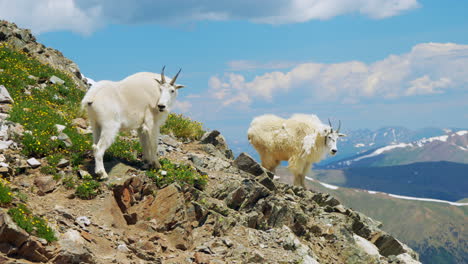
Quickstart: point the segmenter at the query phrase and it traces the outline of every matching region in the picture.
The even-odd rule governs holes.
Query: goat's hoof
[[[108,174],[104,171],[100,171],[96,172],[97,175],[99,180],[104,181],[109,179],[109,178]]]

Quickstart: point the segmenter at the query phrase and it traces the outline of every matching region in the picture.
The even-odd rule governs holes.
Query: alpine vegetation
[[[304,181],[305,175],[311,168],[312,163],[316,163],[325,158],[327,154],[335,155],[337,152],[337,139],[346,135],[339,132],[341,125],[341,121],[337,130],[333,129],[329,120],[329,126],[322,123],[316,115],[296,114],[289,119],[284,119],[274,115],[269,114],[254,118],[248,130],[248,139],[260,156],[262,166],[273,172],[281,161],[288,161],[288,168],[294,175],[294,185],[305,186]]]
[[[175,83],[180,71],[176,75],[173,79],[166,80],[163,67],[161,74],[146,72],[142,72],[134,74],[118,82],[108,81],[99,81],[87,92],[82,101],[82,107],[87,108],[89,119],[93,132],[93,148],[95,160],[95,173],[103,179],[109,178],[103,164],[103,156],[106,150],[110,147],[119,131],[136,129],[138,133],[141,145],[143,149],[143,159],[150,167],[159,168],[158,154],[157,150],[160,127],[164,124],[175,101],[179,89],[185,87]]]

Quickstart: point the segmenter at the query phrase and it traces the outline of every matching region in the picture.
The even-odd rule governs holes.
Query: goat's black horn
[[[177,78],[181,71],[181,67],[176,75],[175,75],[170,84],[173,85],[174,85]]]
[[[163,84],[166,83],[165,77],[164,74],[165,66],[163,66],[161,73],[161,81]]]

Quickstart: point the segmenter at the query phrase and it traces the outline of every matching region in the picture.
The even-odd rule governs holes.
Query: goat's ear
[[[337,135],[340,137],[346,137],[348,135],[340,133]]]
[[[159,82],[157,83],[161,85],[162,83],[163,82],[155,78],[154,80],[157,82]]]
[[[180,89],[186,87],[183,85],[175,85],[176,90],[177,89]]]

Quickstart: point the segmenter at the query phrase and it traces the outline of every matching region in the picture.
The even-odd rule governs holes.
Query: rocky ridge
[[[42,44],[37,42],[35,37],[31,33],[30,29],[24,29],[17,27],[17,25],[4,20],[0,20],[0,42],[8,43],[14,50],[19,50],[37,59],[43,63],[48,64],[57,69],[69,74],[69,75],[74,81],[80,89],[84,90],[88,89],[89,85],[86,78],[81,73],[78,66],[74,62],[67,58],[59,51],[55,49],[47,47]]]
[[[233,160],[222,136],[217,131],[207,134],[202,142],[183,143],[170,136],[162,136],[159,147],[161,154],[175,162],[190,164],[210,178],[205,190],[174,184],[158,189],[140,168],[113,161],[109,163],[111,180],[103,186],[103,192],[94,200],[80,200],[60,182],[40,172],[40,166],[28,164],[27,159],[19,154],[21,143],[17,142],[2,155],[10,169],[2,175],[10,178],[14,188],[28,195],[28,206],[38,214],[49,219],[51,226],[59,235],[59,241],[50,243],[30,235],[19,228],[2,208],[0,215],[0,258],[4,263],[30,263],[23,261],[55,263],[418,263],[417,254],[395,238],[379,229],[380,223],[341,205],[339,201],[330,195],[311,191],[277,182],[273,176],[245,153]],[[65,174],[74,173],[71,167],[65,163],[60,170]],[[7,133],[16,128],[16,124],[9,124]],[[46,160],[38,160],[42,165]]]

